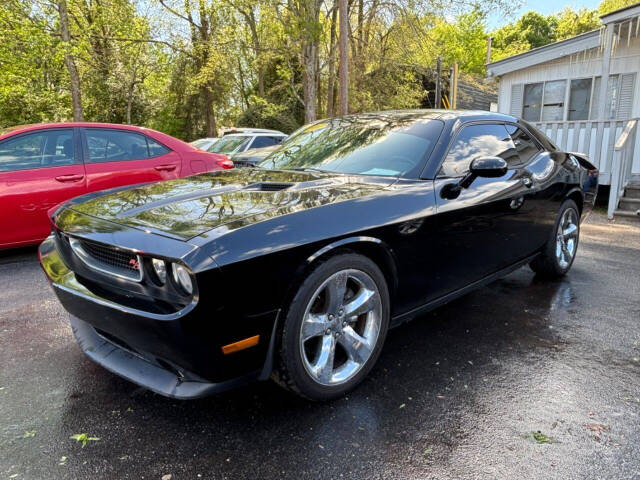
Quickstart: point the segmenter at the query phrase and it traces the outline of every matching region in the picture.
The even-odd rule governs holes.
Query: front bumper
[[[167,397],[179,399],[194,399],[221,392],[241,385],[255,379],[256,375],[249,375],[218,383],[192,380],[188,380],[164,367],[149,360],[139,354],[118,346],[99,334],[92,326],[70,314],[70,321],[73,332],[83,352],[91,359],[108,370],[136,384]]]
[[[40,246],[39,253],[42,266],[52,285],[54,292],[66,310],[70,313],[72,329],[83,351],[93,360],[107,369],[135,383],[165,396],[182,399],[196,398],[225,390],[256,379],[265,379],[269,376],[277,311],[250,317],[236,316],[220,308],[214,309],[209,301],[200,301],[171,314],[159,314],[134,309],[98,296],[78,281],[73,272],[67,267],[57,249],[54,237],[49,237]],[[261,336],[259,345],[231,355],[223,355],[221,346],[257,334]]]

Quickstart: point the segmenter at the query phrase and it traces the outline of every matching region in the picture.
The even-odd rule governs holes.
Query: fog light
[[[154,271],[159,282],[163,285],[166,283],[167,276],[166,265],[164,261],[159,259],[153,258],[152,263]]]
[[[193,293],[193,287],[190,275],[186,268],[179,264],[172,264],[173,279],[186,293],[191,294]]]

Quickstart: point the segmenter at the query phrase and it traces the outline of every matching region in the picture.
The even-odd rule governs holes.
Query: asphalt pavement
[[[542,282],[527,267],[390,332],[379,362],[365,382],[347,397],[327,404],[308,404],[268,381],[198,401],[181,402],[161,397],[127,382],[89,361],[75,344],[65,313],[55,298],[39,266],[34,249],[0,253],[0,479],[211,479],[234,478],[267,479],[288,478],[431,479],[541,478],[550,479],[640,479],[640,224],[610,224],[601,216],[594,214],[584,226],[577,258],[570,274],[560,281]]]

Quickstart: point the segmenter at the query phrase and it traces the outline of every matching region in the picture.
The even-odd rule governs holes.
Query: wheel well
[[[371,259],[381,270],[387,283],[391,300],[393,300],[397,285],[397,267],[394,259],[391,253],[383,246],[377,243],[369,242],[354,242],[344,246],[343,250],[349,250],[367,257]],[[330,255],[331,251],[326,253]]]
[[[386,280],[389,291],[389,295],[392,301],[395,293],[398,281],[397,269],[395,260],[391,252],[384,245],[370,241],[353,241],[330,249],[301,266],[296,275],[296,278],[303,282],[309,272],[320,262],[325,260],[333,256],[345,253],[356,253],[367,257],[375,263],[381,270]],[[295,295],[296,288],[294,287],[289,292],[287,300]],[[293,285],[300,285],[297,281]]]
[[[574,191],[568,195],[567,198],[573,200],[576,204],[578,208],[579,212],[579,214],[582,214],[583,208],[583,197],[581,193],[577,191]]]

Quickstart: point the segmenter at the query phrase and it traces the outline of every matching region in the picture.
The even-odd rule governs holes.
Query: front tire
[[[340,397],[360,383],[369,372],[379,357],[389,325],[390,303],[388,290],[385,278],[378,266],[368,258],[355,253],[346,253],[331,257],[316,266],[299,288],[286,312],[281,337],[278,366],[273,376],[279,384],[305,398],[317,401],[325,401]]]
[[[573,200],[567,199],[561,206],[555,225],[553,232],[543,248],[539,256],[534,259],[530,264],[531,269],[537,274],[545,278],[558,278],[565,275],[570,269],[575,259],[579,241],[580,227],[580,216],[578,208],[576,204]]]

